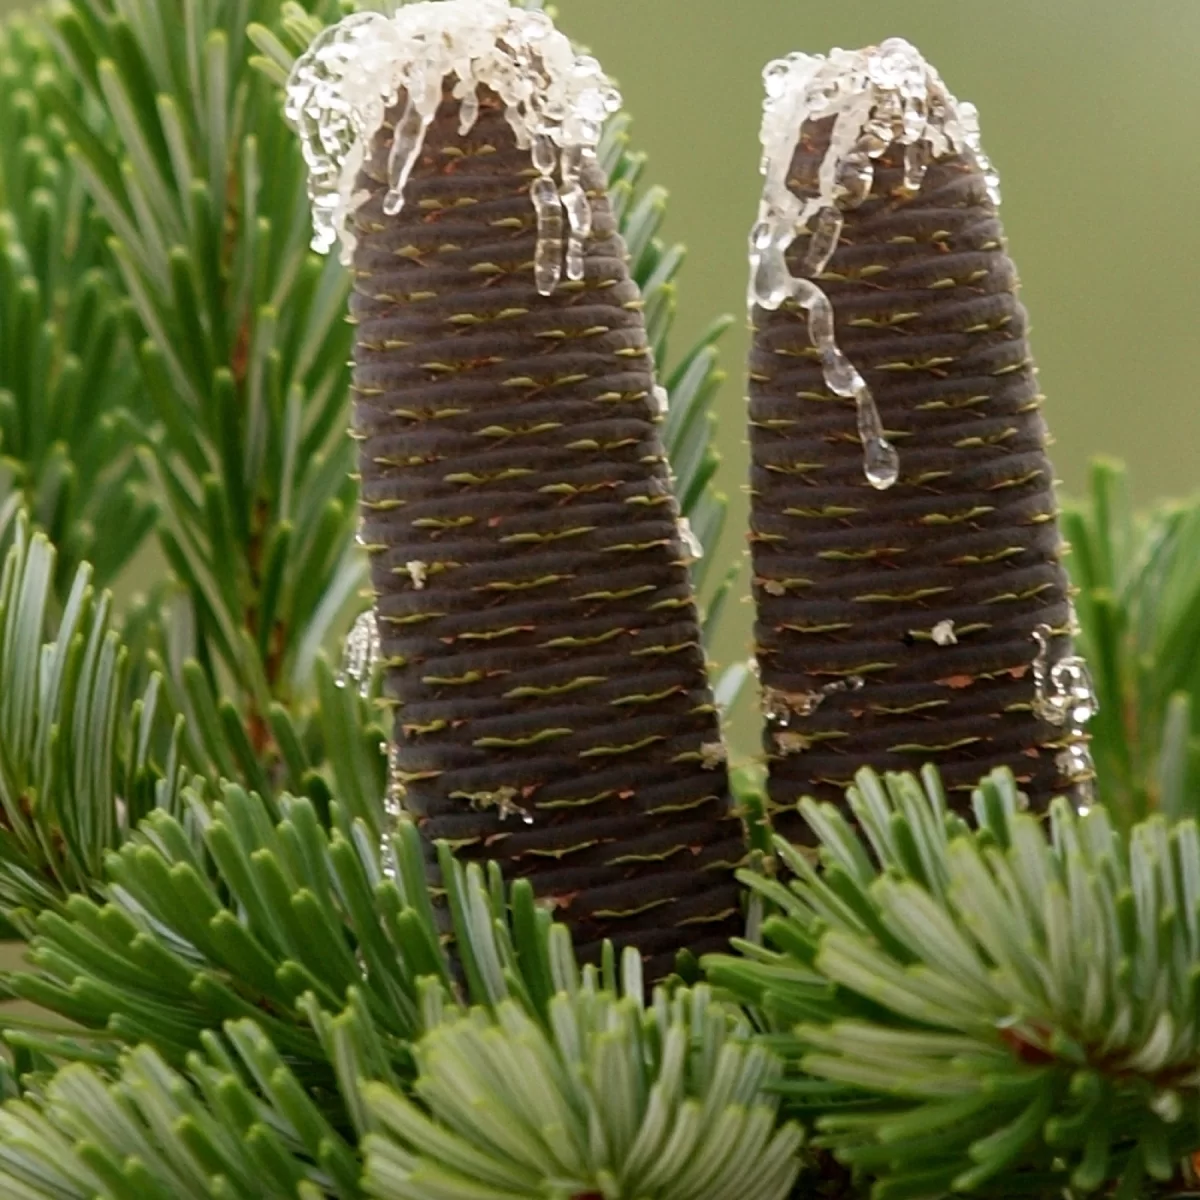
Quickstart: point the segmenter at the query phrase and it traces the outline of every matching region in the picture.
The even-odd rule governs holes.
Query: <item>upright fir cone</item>
[[[319,238],[340,237],[353,266],[355,429],[361,443],[363,538],[370,550],[378,641],[396,719],[392,757],[398,799],[430,839],[447,839],[464,858],[500,860],[508,877],[527,877],[571,925],[584,956],[606,937],[641,948],[653,977],[667,971],[680,947],[699,953],[721,946],[740,927],[733,868],[743,855],[742,829],[730,809],[720,729],[707,677],[688,565],[694,540],[680,518],[659,433],[666,393],[656,387],[640,304],[594,154],[602,120],[620,101],[593,59],[577,58],[544,14],[509,8],[506,0],[443,0],[349,19],[323,35],[293,74],[291,112],[307,139]]]
[[[838,800],[857,768],[910,769],[934,762],[959,807],[982,774],[1008,765],[1038,807],[1060,793],[1085,794],[1093,772],[1083,727],[1095,704],[1084,664],[1071,653],[1072,616],[1036,375],[1026,335],[1027,321],[997,214],[997,181],[979,145],[975,109],[957,102],[913,47],[895,38],[867,51],[780,60],[767,66],[763,129],[765,189],[758,222],[751,234],[751,349],[749,395],[752,454],[752,553],[771,798],[784,834],[807,836],[793,806],[802,795]]]

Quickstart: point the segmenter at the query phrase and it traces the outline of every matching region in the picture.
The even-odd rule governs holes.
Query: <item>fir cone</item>
[[[478,120],[460,136],[460,103],[446,92],[410,174],[399,215],[383,214],[393,133],[402,109],[393,108],[371,147],[358,187],[367,195],[354,217],[355,423],[361,446],[363,537],[370,551],[386,691],[395,707],[394,772],[404,806],[429,839],[447,839],[464,859],[497,859],[509,878],[526,877],[572,926],[582,955],[593,955],[602,937],[641,948],[652,976],[666,972],[680,947],[699,953],[722,946],[740,924],[733,870],[743,853],[741,828],[730,807],[718,719],[708,683],[678,506],[671,492],[640,299],[595,161],[586,159],[582,180],[593,213],[579,280],[562,279],[547,296],[534,285],[537,221],[529,186],[537,174],[494,93],[481,89]]]
[[[752,554],[771,799],[783,834],[809,840],[793,806],[804,794],[838,801],[857,769],[906,770],[936,763],[955,807],[965,807],[971,787],[992,767],[1009,766],[1037,807],[1087,781],[1092,771],[1076,717],[1084,718],[1086,672],[1070,654],[1071,613],[1042,408],[1014,266],[1006,252],[988,164],[969,136],[932,154],[927,141],[905,146],[875,125],[846,165],[836,209],[822,209],[785,251],[789,276],[816,284],[774,310],[754,305],[749,392],[752,456]],[[834,132],[834,117],[804,118],[787,165],[786,187],[797,197],[818,195]],[[828,298],[837,350],[819,346],[822,294]],[[870,394],[857,394],[836,375],[849,361]],[[941,81],[930,71],[930,112]],[[882,118],[904,129],[894,108]]]

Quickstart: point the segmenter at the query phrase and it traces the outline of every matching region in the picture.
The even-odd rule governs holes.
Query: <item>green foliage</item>
[[[806,803],[817,852],[772,843],[756,822],[752,913],[765,941],[708,961],[712,985],[643,994],[635,957],[579,967],[568,934],[523,882],[506,888],[496,868],[463,870],[444,847],[435,872],[410,824],[385,839],[383,728],[369,699],[340,684],[326,657],[361,600],[364,561],[353,539],[357,495],[346,422],[345,272],[311,253],[302,159],[281,115],[277,83],[315,28],[348,6],[328,0],[57,0],[45,35],[20,19],[0,29],[0,576],[0,909],[30,943],[27,966],[4,977],[5,991],[44,1010],[4,1024],[15,1066],[0,1071],[0,1192],[17,1200],[517,1198],[634,1200],[783,1199],[802,1166],[799,1124],[854,1171],[856,1194],[1137,1195],[1178,1178],[1178,1161],[1200,1146],[1196,981],[1200,976],[1200,710],[1200,505],[1175,505],[1136,519],[1115,468],[1098,467],[1090,503],[1066,515],[1080,620],[1102,707],[1093,729],[1102,807],[1079,816],[1058,803],[1043,830],[1003,775],[980,786],[973,825],[949,815],[936,780],[861,777],[846,814]],[[725,516],[712,433],[720,320],[681,356],[669,348],[682,250],[663,241],[664,191],[642,185],[643,164],[618,117],[600,147],[671,409],[664,430],[683,508],[709,553],[696,567],[710,634],[735,579],[708,573]],[[153,529],[174,580],[122,613],[106,592]],[[762,811],[761,780],[748,770],[733,778],[743,808]],[[729,704],[747,673],[736,667],[716,689]]]
[[[148,1043],[177,1065],[199,1046],[204,1031],[231,1019],[255,1017],[310,1081],[330,1078],[329,1059],[310,1023],[312,1005],[336,1014],[354,994],[372,1023],[372,1043],[379,1048],[381,1069],[407,1071],[408,1044],[426,1028],[426,993],[432,984],[451,996],[490,1006],[511,997],[543,1020],[555,995],[581,986],[567,931],[536,904],[527,882],[513,884],[510,899],[497,870],[464,869],[444,848],[440,862],[446,907],[435,907],[419,835],[411,824],[401,824],[385,855],[372,828],[335,808],[326,829],[311,801],[285,797],[275,805],[228,785],[214,804],[185,788],[178,815],[157,809],[105,864],[104,900],[77,896],[38,917],[28,957],[33,970],[13,973],[6,982],[13,993],[66,1017],[93,1036],[70,1034],[70,1043],[30,1031],[15,1039],[27,1050],[61,1058],[123,1044]],[[600,978],[614,987],[619,979],[610,960]]]
[[[480,1196],[561,1199],[592,1193],[618,1200],[721,1200],[735,1186],[750,1199],[783,1200],[798,1171],[796,1126],[776,1127],[777,1099],[767,1090],[780,1069],[767,1052],[735,1041],[728,1015],[701,989],[644,1007],[633,995],[619,999],[586,985],[554,999],[549,1031],[510,1001],[496,1011],[448,1012],[417,1045],[419,1105],[378,1077],[359,1090],[359,1072],[369,1068],[345,1033],[363,1019],[349,1010],[327,1026],[342,1052],[340,1082],[364,1123],[367,1169],[361,1185],[352,1131],[332,1125],[255,1021],[230,1021],[177,1071],[147,1046],[131,1051],[114,1075],[82,1064],[65,1068],[39,1093],[0,1110],[0,1182],[13,1200],[217,1198],[221,1200],[356,1200],[363,1195],[446,1200]],[[529,1108],[502,1107],[518,1094]]]
[[[584,1194],[627,1200],[722,1200],[736,1194],[750,1200],[783,1200],[798,1172],[799,1129],[790,1123],[777,1128],[778,1098],[770,1094],[780,1066],[762,1047],[749,1046],[732,1025],[729,1010],[712,1002],[706,987],[643,1007],[639,997],[585,991],[559,995],[550,1003],[549,1030],[512,1003],[501,1004],[494,1014],[468,1013],[433,1029],[414,1047],[419,1071],[411,1099],[379,1083],[364,1089],[364,1099],[382,1128],[366,1138],[365,1190],[381,1200],[460,1200],[485,1195],[496,1200],[567,1200]]]
[[[114,1076],[82,1064],[63,1069],[42,1093],[8,1105],[0,1114],[0,1181],[11,1200],[89,1200],[100,1195],[119,1200],[251,1200],[316,1200],[328,1196],[358,1198],[356,1154],[346,1140],[324,1120],[259,1027],[249,1020],[227,1024],[223,1037],[206,1035],[204,1052],[192,1056],[187,1077],[171,1069],[152,1049],[142,1047],[130,1053]]]
[[[246,63],[246,25],[274,11],[271,0],[236,5],[218,0],[150,5],[131,0],[56,6],[53,25],[71,71],[115,135],[110,141],[91,136],[63,88],[48,93],[72,140],[72,162],[111,230],[109,248],[137,318],[140,379],[154,412],[141,433],[144,462],[166,507],[161,546],[192,607],[190,652],[216,695],[233,686],[261,752],[271,740],[265,719],[270,703],[306,691],[314,657],[362,580],[362,561],[352,542],[355,500],[350,442],[344,435],[348,340],[343,314],[347,282],[341,268],[310,253],[303,162],[271,89]]]
[[[1168,1181],[1198,1144],[1200,1043],[1193,1018],[1200,967],[1200,830],[1192,819],[1173,826],[1156,817],[1122,837],[1101,807],[1079,815],[1063,800],[1052,805],[1048,830],[1025,811],[1010,774],[996,772],[974,793],[974,827],[949,813],[935,773],[928,771],[922,789],[912,777],[878,778],[864,771],[847,797],[852,821],[831,806],[804,801],[801,809],[820,843],[818,862],[780,841],[776,849],[793,877],[785,884],[747,874],[744,881],[777,910],[763,924],[766,947],[744,946],[749,961],[718,957],[708,964],[712,978],[752,1005],[793,1070],[785,1089],[795,1110],[816,1116],[819,1141],[854,1169],[879,1178],[871,1193],[880,1199],[976,1191],[1041,1195],[1090,1192],[1116,1183],[1118,1196],[1141,1196],[1147,1180]]]
[[[1142,516],[1134,513],[1122,467],[1102,461],[1094,467],[1088,502],[1069,507],[1064,517],[1065,533],[1073,551],[1068,561],[1079,592],[1076,602],[1082,631],[1080,643],[1094,677],[1101,709],[1091,725],[1101,798],[1123,824],[1130,824],[1158,810],[1173,818],[1196,814],[1200,787],[1200,500],[1170,503]]]
[[[90,892],[103,872],[104,853],[118,845],[151,809],[175,807],[179,726],[172,728],[164,713],[158,676],[152,676],[143,688],[131,683],[127,651],[112,627],[111,596],[95,592],[90,566],[79,566],[53,633],[50,624],[57,553],[42,534],[30,536],[24,522],[19,520],[0,577],[0,808],[0,902],[11,918],[24,920],[44,909],[60,909],[71,892]]]
[[[29,956],[36,969],[9,978],[12,992],[71,1018],[79,1027],[50,1032],[43,1022],[9,1028],[8,1040],[31,1065],[77,1061],[47,1078],[27,1077],[27,1097],[0,1114],[0,1181],[22,1197],[149,1195],[359,1197],[357,1139],[364,1138],[366,1195],[462,1198],[505,1182],[487,1195],[566,1197],[592,1190],[615,1199],[717,1200],[734,1181],[748,1196],[782,1200],[799,1170],[797,1127],[777,1122],[779,1063],[768,1050],[748,1044],[746,1022],[702,988],[644,1001],[638,954],[579,970],[565,928],[554,925],[523,883],[506,891],[496,871],[463,870],[445,853],[446,910],[435,909],[416,830],[402,826],[386,864],[365,827],[340,821],[326,833],[308,801],[285,801],[277,824],[265,804],[232,787],[212,810],[185,795],[192,826],[157,811],[108,863],[110,900],[102,904],[76,897],[60,912],[42,914]],[[456,953],[451,957],[443,935],[447,917]]]
[[[13,511],[23,506],[59,547],[56,587],[64,593],[80,561],[87,559],[99,584],[108,584],[135,553],[156,519],[157,505],[146,488],[128,435],[128,424],[140,406],[123,329],[127,308],[110,270],[104,244],[106,230],[68,161],[66,127],[50,113],[44,91],[50,78],[76,114],[76,122],[94,138],[98,114],[54,58],[43,34],[27,19],[16,17],[0,27],[0,186],[0,550],[6,545]],[[112,528],[122,530],[121,538],[106,536]]]

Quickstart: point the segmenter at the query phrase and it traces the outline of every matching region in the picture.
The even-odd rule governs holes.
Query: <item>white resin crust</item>
[[[591,208],[579,178],[586,161],[594,156],[605,118],[620,107],[620,97],[593,57],[578,55],[545,13],[512,7],[507,0],[425,0],[399,8],[393,16],[370,12],[352,14],[322,32],[294,66],[287,87],[286,114],[299,133],[308,170],[314,229],[313,247],[324,254],[340,241],[342,261],[349,264],[355,244],[351,218],[363,198],[355,186],[369,147],[389,111],[403,99],[390,156],[385,213],[397,214],[403,205],[405,185],[421,151],[426,132],[450,84],[460,104],[460,131],[465,137],[477,119],[480,87],[498,94],[519,147],[528,148],[537,174],[529,188],[539,228],[534,275],[539,292],[550,295],[564,273],[570,279],[582,278],[584,244],[591,232]]]
[[[761,129],[763,193],[749,245],[750,274],[748,304],[774,311],[791,299],[807,313],[810,340],[820,353],[826,385],[833,394],[855,400],[866,478],[875,488],[888,489],[899,479],[899,459],[884,430],[868,385],[836,343],[833,306],[816,281],[837,248],[845,212],[858,206],[871,192],[876,161],[893,146],[904,147],[904,188],[915,196],[930,162],[952,153],[972,156],[985,175],[994,203],[999,201],[998,180],[980,146],[975,106],[955,100],[937,73],[907,41],[894,38],[860,51],[833,50],[827,57],[796,53],[768,64],[764,71],[765,96]],[[819,164],[813,189],[800,195],[789,186],[789,173],[805,126],[830,121],[827,148]],[[792,274],[785,257],[797,235],[811,234],[806,257],[799,276]]]

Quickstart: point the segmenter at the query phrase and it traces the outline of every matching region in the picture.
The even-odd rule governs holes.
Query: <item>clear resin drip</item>
[[[353,215],[366,196],[358,181],[368,150],[391,108],[404,98],[388,160],[384,213],[393,216],[402,210],[406,186],[449,82],[459,103],[459,134],[466,136],[479,118],[481,87],[498,95],[518,145],[531,151],[540,181],[530,188],[540,230],[534,264],[538,290],[548,295],[564,273],[571,281],[583,278],[585,243],[591,234],[592,210],[581,178],[584,167],[594,160],[605,119],[620,107],[620,96],[593,57],[577,54],[545,13],[512,6],[505,0],[423,0],[399,7],[392,16],[371,12],[353,14],[321,32],[295,64],[287,85],[286,115],[299,134],[308,171],[314,230],[313,248],[324,254],[340,241],[342,261],[349,264],[355,247]],[[550,217],[550,189],[559,220]]]
[[[396,215],[402,210],[404,199],[404,190],[421,149],[431,117],[422,114],[410,92],[401,117],[395,127],[393,144],[389,154],[388,167],[389,188],[382,205],[385,215]]]
[[[1032,664],[1034,684],[1034,713],[1042,720],[1064,730],[1064,739],[1055,763],[1063,777],[1081,789],[1086,800],[1090,797],[1095,771],[1085,729],[1086,723],[1098,712],[1098,703],[1089,670],[1084,659],[1077,655],[1065,655],[1051,662],[1052,631],[1048,625],[1040,625],[1032,634],[1038,649]]]
[[[405,792],[399,760],[398,747],[395,743],[382,742],[380,748],[387,756],[387,784],[384,799],[384,808],[386,827],[382,841],[381,852],[383,872],[388,879],[395,879],[399,873],[392,835],[404,814],[404,802]]]
[[[899,478],[899,457],[885,436],[877,406],[865,382],[836,345],[832,306],[813,279],[823,273],[837,248],[845,211],[860,205],[872,189],[876,161],[894,144],[903,148],[903,189],[915,195],[932,160],[954,152],[972,157],[984,174],[992,201],[999,204],[998,179],[980,145],[977,110],[955,99],[936,72],[906,40],[895,38],[861,51],[834,50],[828,57],[797,54],[769,63],[764,72],[765,96],[761,132],[764,187],[757,221],[750,235],[748,304],[774,310],[792,299],[808,312],[810,338],[819,351],[826,385],[835,394],[855,400],[866,478],[876,489],[890,488]],[[817,168],[815,183],[802,193],[793,190],[789,178],[799,139],[812,122],[828,122],[828,146]],[[795,238],[804,232],[810,236],[799,278],[793,275],[785,258]]]
[[[530,184],[530,193],[537,221],[537,236],[534,264],[535,285],[541,295],[550,295],[561,279],[563,260],[563,211],[557,187],[553,179],[545,176],[539,176]]]
[[[866,382],[837,344],[835,331],[833,306],[825,292],[810,279],[795,279],[794,298],[807,313],[809,337],[819,353],[825,384],[833,394],[855,400],[857,429],[863,450],[864,474],[869,483],[877,489],[887,489],[897,481],[899,474],[899,457],[893,445],[887,440],[878,408]]]
[[[372,673],[381,655],[381,645],[377,619],[374,610],[367,610],[358,617],[347,638],[344,649],[343,667],[337,678],[338,686],[345,687],[352,682],[364,697],[368,694]]]
[[[560,164],[561,183],[560,192],[560,201],[568,222],[569,234],[566,251],[566,274],[568,279],[575,281],[582,280],[584,273],[584,246],[592,231],[592,214],[591,205],[582,182],[582,171],[584,163],[589,157],[594,159],[594,152],[582,146],[573,146],[562,149]]]

